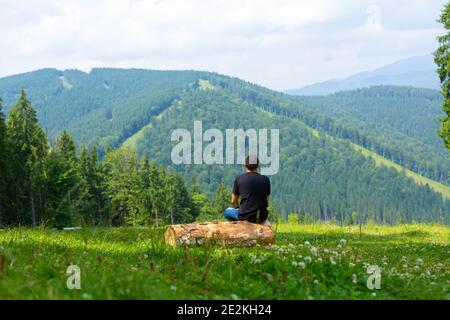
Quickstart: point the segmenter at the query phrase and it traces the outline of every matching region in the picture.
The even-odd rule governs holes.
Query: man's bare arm
[[[231,202],[233,206],[233,207],[237,208],[235,207],[239,207],[239,196],[238,196],[233,193],[232,192]]]

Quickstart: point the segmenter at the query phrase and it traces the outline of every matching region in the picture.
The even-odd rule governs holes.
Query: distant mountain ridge
[[[404,59],[377,69],[370,71],[361,72],[347,78],[341,79],[334,79],[323,82],[310,85],[300,88],[288,90],[286,92],[293,95],[325,95],[343,91],[382,85],[388,85],[407,86],[439,90],[439,80],[436,71],[436,67],[433,60],[433,56],[431,55],[420,56]]]

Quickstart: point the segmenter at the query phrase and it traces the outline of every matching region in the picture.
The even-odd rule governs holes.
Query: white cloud
[[[0,45],[1,51],[0,76],[47,67],[89,69],[96,66],[136,67],[160,69],[195,69],[215,71],[236,76],[277,89],[284,89],[337,77],[342,77],[364,69],[370,69],[409,56],[431,52],[436,46],[435,37],[442,31],[436,20],[446,0],[407,0],[387,1],[343,0],[339,1],[327,0],[304,1],[294,0],[152,0],[49,1],[0,0]]]

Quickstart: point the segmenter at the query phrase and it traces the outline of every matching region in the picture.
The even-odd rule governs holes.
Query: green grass
[[[234,248],[210,247],[172,248],[163,244],[162,235],[164,230],[149,228],[92,228],[75,231],[61,231],[42,228],[34,229],[19,228],[0,231],[0,299],[242,299],[449,299],[450,277],[450,263],[449,228],[438,225],[414,225],[391,227],[371,225],[363,226],[361,234],[358,227],[342,227],[331,225],[283,225],[278,226],[276,244],[270,247]],[[378,265],[382,270],[381,290],[369,290],[366,286],[367,276],[367,264]],[[81,267],[81,290],[69,290],[66,286],[67,277],[66,270],[71,263]],[[346,243],[339,248],[342,238]]]
[[[121,146],[122,147],[128,148],[132,148],[136,149],[137,147],[138,142],[144,138],[146,130],[150,130],[153,126],[152,122],[150,122],[124,141]],[[184,103],[180,100],[178,100],[174,103],[168,108],[163,111],[152,119],[152,121],[157,121],[161,120],[165,113],[167,113],[167,110],[173,107],[182,108]]]
[[[137,146],[138,141],[139,141],[144,138],[145,134],[145,130],[149,129],[152,127],[152,123],[149,123],[134,134],[128,138],[122,143],[122,147],[130,148],[134,148],[134,150]]]
[[[367,157],[371,157],[375,162],[377,166],[383,165],[388,167],[393,168],[400,172],[404,171],[406,175],[414,180],[417,184],[424,185],[428,185],[432,189],[437,192],[442,194],[446,199],[450,199],[450,187],[441,183],[420,175],[397,164],[392,161],[385,158],[368,149],[352,143],[353,148]]]

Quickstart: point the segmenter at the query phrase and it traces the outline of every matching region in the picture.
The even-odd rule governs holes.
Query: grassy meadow
[[[446,299],[450,299],[450,227],[438,225],[420,225],[386,226],[372,225],[344,227],[325,224],[278,224],[277,229],[277,239],[274,245],[267,247],[237,248],[225,248],[216,246],[184,248],[172,248],[164,245],[162,240],[163,228],[90,228],[72,231],[64,231],[42,228],[31,229],[21,228],[0,230],[0,299]],[[69,290],[66,285],[67,277],[66,270],[71,263],[81,268],[81,290]],[[370,265],[377,265],[381,270],[381,288],[370,290],[366,285],[369,275],[366,268]]]

